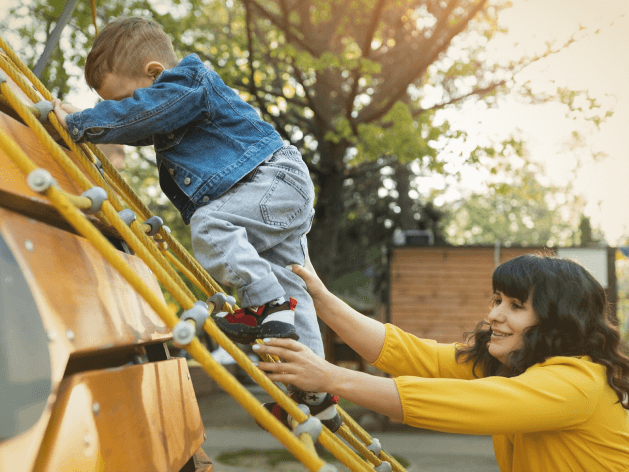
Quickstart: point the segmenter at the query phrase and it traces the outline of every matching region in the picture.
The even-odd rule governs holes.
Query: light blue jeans
[[[197,260],[219,284],[236,288],[240,306],[258,306],[283,296],[295,298],[298,302],[295,312],[295,326],[301,342],[320,356],[324,356],[323,344],[314,306],[303,280],[286,267],[291,264],[304,265],[307,257],[307,244],[306,235],[310,229],[313,217],[314,188],[306,166],[299,151],[293,146],[283,146],[248,175],[219,197],[208,204],[196,210],[191,219],[192,246]]]

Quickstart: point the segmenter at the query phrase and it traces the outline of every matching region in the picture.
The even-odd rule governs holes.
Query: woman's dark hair
[[[620,350],[620,334],[611,317],[604,289],[586,269],[575,261],[546,255],[528,254],[511,259],[496,268],[492,278],[493,292],[499,291],[509,297],[516,298],[523,303],[532,295],[532,304],[538,323],[525,331],[523,335],[524,347],[510,354],[507,366],[502,363],[488,353],[491,330],[488,321],[481,321],[472,333],[466,333],[467,343],[457,348],[456,357],[459,362],[473,362],[474,371],[479,366],[485,376],[496,375],[508,377],[519,375],[531,366],[554,356],[590,356],[593,361],[606,367],[608,382],[625,408],[629,410],[629,401],[625,400],[629,392],[629,359]]]

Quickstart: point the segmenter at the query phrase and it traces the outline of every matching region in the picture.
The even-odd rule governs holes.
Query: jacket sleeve
[[[401,399],[404,415],[403,422],[410,425],[439,431],[466,434],[492,434],[525,433],[574,428],[588,419],[593,412],[602,393],[605,383],[604,366],[577,358],[555,357],[535,365],[519,376],[510,378],[500,377],[489,377],[471,380],[451,379],[428,379],[406,376],[394,378]]]
[[[414,376],[426,378],[447,378],[470,379],[477,378],[472,371],[471,363],[459,363],[455,358],[456,344],[441,344],[431,340],[421,339],[390,324],[386,324],[385,342],[378,358],[373,365],[386,373],[396,376]],[[477,376],[482,376],[477,367]]]
[[[133,96],[119,101],[106,100],[99,103],[94,107],[67,116],[66,121],[70,135],[76,142],[111,143],[134,145],[143,145],[152,144],[152,137],[156,134],[167,134],[195,120],[208,109],[205,90],[200,83],[176,81],[163,81],[146,88],[136,89]]]

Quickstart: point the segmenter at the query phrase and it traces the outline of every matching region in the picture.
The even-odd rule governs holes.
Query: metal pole
[[[42,54],[33,70],[34,75],[38,78],[41,78],[41,75],[48,62],[53,51],[58,43],[63,30],[69,21],[72,13],[78,1],[79,0],[68,0],[65,5],[54,29],[48,41]]]

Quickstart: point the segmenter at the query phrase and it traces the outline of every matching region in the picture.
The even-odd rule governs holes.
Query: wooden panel
[[[71,229],[64,219],[44,196],[30,189],[26,182],[26,177],[17,167],[9,157],[0,150],[0,206],[49,223],[64,229]],[[0,129],[17,143],[31,160],[38,166],[48,170],[61,188],[72,194],[79,195],[84,191],[77,182],[73,181],[43,146],[29,127],[0,112]],[[103,232],[110,236],[120,239],[119,235],[113,227],[105,225],[92,215],[87,217]],[[83,173],[83,167],[69,150],[62,148],[63,152],[73,161]],[[85,174],[89,180],[93,182],[90,177]]]
[[[25,153],[35,164],[48,170],[62,189],[75,194],[82,194],[82,188],[70,178],[39,141],[33,132],[29,127],[18,122],[5,114],[0,113],[0,127],[2,131],[15,141]],[[0,151],[0,191],[13,195],[17,195],[29,200],[34,200],[48,205],[47,199],[29,188],[26,183],[24,174],[19,170],[7,155]],[[64,148],[65,153],[74,160],[73,154]]]
[[[111,355],[113,348],[151,342],[165,342],[172,337],[167,327],[154,311],[87,241],[83,238],[0,208],[0,232],[13,254],[31,290],[50,340],[48,344],[52,370],[52,393],[47,407],[37,423],[25,433],[0,443],[0,470],[30,470],[48,423],[54,402],[70,356],[85,353],[97,353],[104,349],[102,357]],[[162,298],[158,284],[152,273],[139,258],[121,253],[150,288]]]
[[[128,366],[121,369],[85,372],[64,379],[37,463],[36,470],[53,472],[74,471],[179,471],[203,442],[204,430],[185,359],[177,358],[154,363]]]
[[[148,342],[165,341],[171,338],[168,328],[148,304],[86,239],[8,211],[0,209],[0,230],[19,263],[38,304],[46,329],[57,344],[61,342],[69,353],[86,352]],[[164,300],[158,284],[150,269],[138,258],[124,253],[120,253],[154,293]]]
[[[462,342],[464,332],[470,331],[487,315],[492,294],[491,280],[495,265],[495,249],[490,247],[408,247],[394,249],[390,256],[390,322],[405,330],[423,338],[435,339],[440,342]],[[540,248],[500,248],[500,263],[519,255],[539,251]]]

